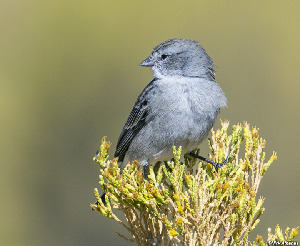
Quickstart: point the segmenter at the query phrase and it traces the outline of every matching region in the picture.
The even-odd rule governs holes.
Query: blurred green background
[[[1,0],[0,15],[0,50],[1,170],[0,174],[1,212],[0,245],[50,245],[133,245],[117,237],[113,232],[123,230],[117,223],[92,211],[88,205],[94,201],[93,187],[98,187],[98,167],[92,160],[104,134],[115,145],[119,134],[138,95],[152,78],[152,71],[137,65],[148,56],[154,46],[167,39],[175,37],[198,40],[217,64],[217,80],[228,97],[228,108],[221,111],[220,118],[235,123],[245,121],[260,128],[260,133],[267,141],[268,157],[275,149],[279,157],[261,183],[260,195],[267,197],[264,205],[266,209],[261,222],[251,237],[253,241],[258,233],[266,237],[268,227],[283,226],[298,226],[300,222],[299,142],[300,44],[300,1],[100,1]],[[207,150],[206,143],[202,143],[202,150]]]

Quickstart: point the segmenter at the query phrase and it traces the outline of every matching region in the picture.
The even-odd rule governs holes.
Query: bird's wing
[[[145,124],[151,120],[148,114],[149,112],[149,102],[154,95],[155,79],[147,85],[138,98],[125,124],[119,137],[118,142],[116,147],[116,151],[114,156],[119,158],[119,161],[123,161],[125,155],[133,139],[137,134],[141,130]]]

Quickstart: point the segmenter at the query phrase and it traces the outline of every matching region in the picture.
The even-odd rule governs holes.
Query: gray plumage
[[[116,148],[115,157],[118,157],[123,166],[130,161],[136,160],[142,165],[154,164],[158,161],[168,160],[173,157],[172,146],[182,146],[184,154],[198,147],[212,127],[219,111],[221,107],[226,107],[226,96],[215,80],[214,63],[201,46],[195,41],[183,39],[171,39],[162,43],[155,47],[148,58],[139,65],[152,67],[154,79],[148,84],[137,99],[133,108],[121,133]]]

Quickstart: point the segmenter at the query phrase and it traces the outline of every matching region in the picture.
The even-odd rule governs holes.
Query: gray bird
[[[140,65],[152,68],[154,78],[145,88],[137,99],[133,108],[121,133],[117,145],[115,155],[121,163],[126,165],[129,161],[137,160],[139,164],[145,167],[149,164],[154,164],[159,161],[165,161],[171,159],[173,156],[172,146],[182,146],[182,152],[186,153],[198,147],[199,145],[208,134],[214,123],[218,113],[221,107],[226,107],[226,96],[215,80],[214,64],[212,60],[201,46],[196,41],[183,39],[170,39],[160,44],[154,48],[149,57],[144,60]]]
[[[227,106],[227,100],[224,93],[215,80],[214,64],[212,60],[201,46],[196,41],[183,39],[169,39],[155,47],[148,58],[147,58],[139,65],[152,68],[154,78],[145,88],[137,99],[118,140],[115,155],[121,163],[120,168],[124,167],[129,161],[137,160],[139,164],[144,167],[144,175],[147,165],[154,164],[159,161],[165,161],[171,159],[173,156],[172,146],[182,146],[182,153],[187,153],[198,147],[201,142],[206,138],[215,121],[220,108]],[[201,157],[200,159],[213,163],[218,167],[223,164],[213,162]]]

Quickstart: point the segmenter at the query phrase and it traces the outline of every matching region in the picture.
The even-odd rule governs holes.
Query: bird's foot
[[[194,153],[191,152],[189,153],[188,154],[193,157],[201,160],[211,164],[215,167],[216,171],[218,171],[218,169],[227,164],[229,160],[230,156],[229,154],[226,159],[222,162],[221,163],[215,162],[209,159],[198,155]]]

